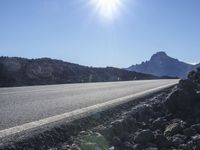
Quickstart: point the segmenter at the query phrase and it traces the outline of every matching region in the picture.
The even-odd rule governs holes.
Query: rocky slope
[[[144,73],[151,74],[158,76],[165,76],[163,75],[171,76],[175,77],[186,78],[188,73],[193,70],[197,68],[199,65],[200,64],[194,65],[193,65],[179,61],[179,60],[168,56],[165,52],[159,52],[155,54],[154,54],[149,61],[143,62],[140,64],[130,66],[127,70],[132,71],[140,72]]]
[[[36,59],[29,59],[13,57],[0,57],[0,87],[7,86],[13,86],[36,85],[55,84],[74,83],[91,82],[116,81],[120,81],[140,79],[154,79],[158,78],[158,77],[141,73],[132,72],[121,69],[109,67],[105,68],[95,68],[83,66],[76,64],[60,61],[62,60],[56,60],[48,58]]]
[[[71,145],[67,142],[55,148],[55,150],[65,148],[79,150],[97,149],[112,150],[172,150],[178,149],[185,150],[200,150],[200,109],[200,67],[198,70],[190,73],[187,80],[181,80],[179,84],[171,90],[166,91],[159,94],[140,103],[125,111],[120,115],[118,113],[118,117],[106,124],[102,124],[90,130],[81,132],[77,137],[73,138]]]
[[[176,86],[154,94],[141,99],[141,98],[119,106],[75,121],[68,124],[64,124],[35,135],[35,136],[22,140],[17,134],[19,140],[14,143],[13,142],[7,145],[0,145],[0,148],[9,150],[22,149],[33,149],[66,150],[142,150],[199,150],[200,148],[200,102],[200,67],[198,70],[190,73],[187,80],[181,80],[179,84]]]

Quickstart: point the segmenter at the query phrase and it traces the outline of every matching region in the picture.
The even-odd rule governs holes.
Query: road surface
[[[67,116],[69,112],[73,112],[71,115],[75,113],[80,113],[80,110],[88,111],[90,109],[96,107],[104,107],[109,104],[116,102],[121,101],[121,103],[127,99],[133,98],[135,94],[141,96],[148,92],[152,90],[160,90],[161,88],[165,88],[178,82],[178,80],[145,80],[141,81],[135,81],[117,82],[95,83],[71,84],[58,85],[40,86],[17,87],[9,88],[0,88],[0,137],[8,133],[14,133],[22,128],[28,127],[27,129],[31,128],[31,126],[36,127],[35,125],[38,120],[42,120],[44,124],[61,119]],[[50,122],[49,120],[44,118],[50,118]],[[14,128],[19,126],[20,128]],[[26,124],[31,123],[33,124]]]

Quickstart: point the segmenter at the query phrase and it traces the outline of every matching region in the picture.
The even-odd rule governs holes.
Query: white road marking
[[[172,83],[170,84],[164,85],[159,87],[147,90],[134,94],[119,98],[103,103],[98,104],[80,109],[79,109],[69,112],[54,116],[43,119],[40,119],[40,120],[28,123],[6,129],[0,131],[0,138],[3,138],[7,136],[22,132],[22,131],[26,131],[30,129],[36,128],[47,124],[62,120],[63,119],[70,119],[72,120],[80,118],[84,116],[86,116],[93,113],[99,112],[108,108],[133,100],[140,97],[145,96],[149,94],[154,93],[161,90],[176,84]]]

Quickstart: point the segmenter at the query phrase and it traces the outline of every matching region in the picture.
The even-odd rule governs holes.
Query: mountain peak
[[[161,52],[158,52],[152,55],[151,59],[149,60],[163,60],[167,58],[169,58],[169,56],[163,51],[159,51]]]
[[[153,55],[158,55],[167,56],[166,52],[162,51],[160,51],[155,54]]]
[[[175,77],[176,76],[182,78],[188,77],[187,76],[188,72],[189,72],[199,66],[197,65],[191,65],[178,60],[169,56],[163,51],[160,51],[152,55],[151,59],[140,64],[130,66],[128,69],[130,71],[134,71],[148,74],[152,74],[158,76],[171,76]]]

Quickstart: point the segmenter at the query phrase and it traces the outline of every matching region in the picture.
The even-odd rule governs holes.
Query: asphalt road
[[[163,87],[174,84],[178,83],[178,80],[144,80],[142,81],[113,82],[101,83],[94,83],[72,84],[57,85],[41,86],[17,87],[11,88],[0,88],[0,131],[13,127],[36,121],[42,119],[81,109],[98,104],[102,104],[116,99],[143,92],[145,92],[151,89]]]

